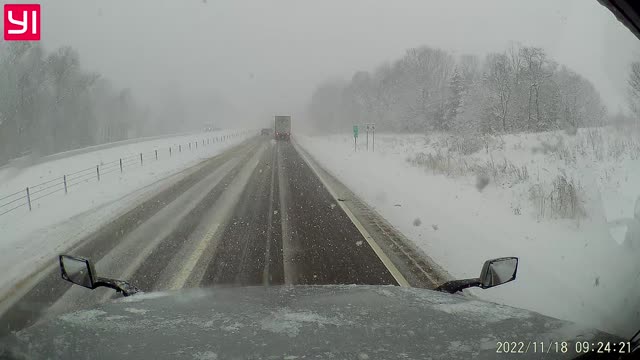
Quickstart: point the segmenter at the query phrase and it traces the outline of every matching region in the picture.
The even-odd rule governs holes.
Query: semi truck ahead
[[[289,141],[291,133],[291,116],[275,116],[275,140],[284,140]]]

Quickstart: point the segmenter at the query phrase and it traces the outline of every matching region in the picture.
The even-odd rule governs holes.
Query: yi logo
[[[41,36],[40,31],[40,4],[4,4],[4,40],[9,41],[39,41]]]

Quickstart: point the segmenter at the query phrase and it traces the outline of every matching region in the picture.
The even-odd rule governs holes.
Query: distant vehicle
[[[261,135],[271,135],[272,133],[272,129],[268,128],[263,128],[261,131]]]
[[[203,128],[204,132],[210,132],[217,131],[218,129],[214,127],[213,123],[205,123]]]
[[[291,116],[275,116],[275,140],[284,140],[289,141],[291,133]]]

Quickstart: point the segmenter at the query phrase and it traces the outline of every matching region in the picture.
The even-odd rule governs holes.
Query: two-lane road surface
[[[91,258],[100,276],[129,280],[144,291],[172,290],[189,287],[351,284],[398,285],[397,279],[369,244],[362,231],[355,225],[292,143],[263,136],[251,139],[229,151],[202,163],[179,183],[108,225],[70,250],[71,254]],[[12,298],[0,320],[4,325],[2,332],[20,329],[41,318],[93,305],[117,296],[110,289],[89,290],[61,281],[54,258],[52,264],[30,287]]]

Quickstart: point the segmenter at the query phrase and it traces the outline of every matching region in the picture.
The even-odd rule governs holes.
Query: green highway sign
[[[359,130],[358,125],[353,125],[353,132],[354,138],[357,138],[358,136]]]

